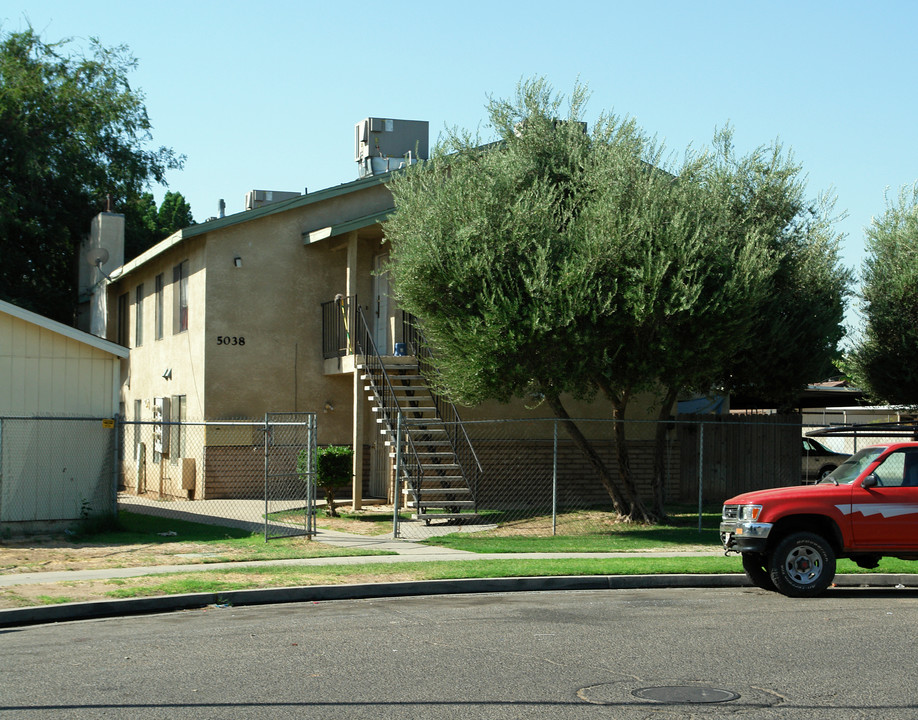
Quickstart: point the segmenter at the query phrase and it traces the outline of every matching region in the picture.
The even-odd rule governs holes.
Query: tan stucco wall
[[[520,399],[507,403],[489,401],[474,407],[457,407],[461,419],[468,422],[502,420],[507,418],[530,420],[556,418],[547,403],[536,401],[523,403]],[[604,422],[582,422],[577,424],[586,436],[606,437],[611,433],[607,421],[612,421],[612,405],[600,395],[590,402],[565,395],[561,400],[571,419]],[[655,430],[654,423],[657,419],[659,408],[659,398],[649,393],[635,395],[629,402],[626,415],[628,421],[627,434],[629,439],[653,439]],[[527,436],[546,438],[553,434],[552,426],[546,422],[527,426]]]
[[[195,238],[153,259],[140,270],[117,282],[109,291],[109,338],[117,333],[117,297],[126,292],[129,298],[129,336],[130,358],[122,362],[122,400],[127,418],[134,419],[134,400],[141,399],[143,408],[141,419],[151,420],[153,398],[185,395],[187,419],[201,419],[204,408],[205,373],[203,328],[206,311],[206,270],[203,238]],[[188,330],[177,334],[174,329],[174,309],[178,291],[173,281],[173,267],[188,259],[188,293],[189,297]],[[163,277],[163,337],[157,341],[155,335],[156,311],[155,280],[160,273]],[[140,347],[135,342],[136,305],[134,301],[136,288],[143,283],[143,338]],[[163,377],[170,369],[171,377]]]
[[[117,409],[116,385],[119,369],[119,359],[112,354],[0,311],[0,415],[50,415],[112,417]]]
[[[274,214],[257,215],[178,242],[164,241],[162,250],[110,286],[108,337],[117,336],[117,296],[127,292],[130,299],[130,361],[124,362],[122,396],[127,416],[133,420],[134,399],[143,400],[142,420],[150,420],[154,396],[186,395],[188,420],[262,417],[267,412],[319,412],[319,443],[351,443],[352,435],[353,380],[349,374],[324,374],[321,304],[347,291],[347,235],[334,236],[313,244],[304,243],[303,234],[390,208],[391,196],[383,185],[372,186]],[[370,306],[372,258],[380,250],[380,229],[372,226],[358,232],[358,294],[363,305]],[[189,331],[176,335],[172,333],[173,267],[184,259],[189,259]],[[163,272],[165,319],[163,340],[155,340],[155,275]],[[134,293],[139,282],[144,283],[144,339],[141,347],[134,347],[135,314]],[[168,368],[172,370],[171,381],[161,377]]]

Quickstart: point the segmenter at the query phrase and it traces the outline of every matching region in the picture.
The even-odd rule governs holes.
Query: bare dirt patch
[[[217,543],[176,542],[121,545],[81,543],[77,544],[61,538],[42,538],[30,537],[22,540],[5,540],[0,543],[0,575],[31,572],[48,572],[53,571],[191,564],[253,559],[251,549]],[[304,549],[310,541],[303,539]],[[311,548],[315,548],[318,543],[312,542]]]

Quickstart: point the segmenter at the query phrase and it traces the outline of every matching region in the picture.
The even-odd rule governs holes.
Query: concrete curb
[[[212,606],[223,607],[269,604],[456,594],[591,590],[663,589],[668,588],[717,588],[752,587],[744,574],[700,574],[696,575],[665,575],[563,576],[443,580],[276,588],[161,596],[148,598],[96,601],[0,610],[0,627],[8,627],[196,609]],[[900,575],[883,575],[853,574],[836,576],[834,585],[838,587],[894,588],[899,587],[918,588],[918,574]]]

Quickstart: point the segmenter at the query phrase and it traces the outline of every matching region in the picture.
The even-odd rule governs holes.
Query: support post
[[[553,443],[553,463],[552,486],[552,535],[555,536],[557,528],[557,477],[558,455],[558,421],[556,418],[554,422]]]
[[[394,473],[393,504],[393,538],[398,538],[400,532],[399,525],[400,493],[401,478],[400,476],[402,441],[402,414],[400,411],[397,416],[395,439],[396,451]]]
[[[699,442],[699,454],[698,477],[698,532],[702,533],[702,517],[703,495],[703,458],[704,436],[704,422],[700,423]]]

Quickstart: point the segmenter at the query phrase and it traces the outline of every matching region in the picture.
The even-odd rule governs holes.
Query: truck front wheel
[[[780,541],[771,552],[769,558],[769,576],[778,592],[791,597],[812,597],[820,594],[829,586],[835,576],[836,568],[835,554],[830,544],[822,536],[809,532],[797,532],[789,535]]]

